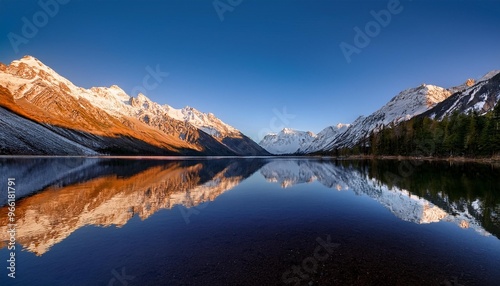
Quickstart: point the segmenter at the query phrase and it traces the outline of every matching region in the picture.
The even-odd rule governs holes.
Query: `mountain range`
[[[378,131],[385,127],[405,121],[417,116],[425,116],[439,120],[455,112],[464,113],[476,112],[482,115],[493,109],[500,98],[500,71],[496,70],[488,73],[478,80],[468,79],[463,85],[447,88],[424,84],[418,87],[408,89],[401,92],[390,100],[387,104],[368,116],[360,116],[352,124],[340,124],[326,128],[316,135],[311,132],[298,131],[289,129],[284,130],[278,133],[265,136],[259,144],[272,154],[311,154],[331,151],[343,148],[352,148],[370,135],[370,133]]]
[[[223,122],[211,113],[203,113],[191,107],[176,109],[168,105],[161,105],[152,101],[143,94],[132,97],[117,86],[84,88],[78,87],[32,56],[26,56],[7,65],[0,64],[0,124],[2,128],[0,135],[0,154],[31,155],[259,155],[270,154],[234,127]]]
[[[481,115],[493,109],[500,97],[500,71],[491,71],[478,80],[469,79],[462,85],[446,88],[425,84],[401,92],[372,114],[358,117],[353,123],[328,126],[317,134],[309,131],[299,131],[287,128],[276,134],[268,134],[258,144],[235,128],[225,123],[213,114],[201,112],[192,107],[177,109],[165,104],[160,105],[141,93],[133,97],[117,86],[84,88],[77,86],[32,56],[26,56],[7,65],[0,63],[0,154],[5,155],[186,155],[255,156],[275,154],[313,154],[354,147],[371,134],[385,127],[405,121],[417,116],[424,116],[439,120],[455,112],[464,113],[476,112]]]

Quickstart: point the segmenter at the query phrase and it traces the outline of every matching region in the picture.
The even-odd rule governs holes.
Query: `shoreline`
[[[339,160],[403,160],[434,161],[460,162],[467,163],[500,163],[500,156],[486,157],[480,157],[476,158],[460,156],[460,157],[413,156],[393,155],[352,155],[342,156],[320,155],[278,155],[256,156],[182,156],[137,155],[0,155],[0,158],[21,158],[25,159],[34,158],[62,158],[69,159],[73,158],[77,159],[86,158],[111,159],[163,159],[167,160],[200,159],[241,159],[239,158],[256,159],[291,158],[291,159],[324,158],[329,158]]]
[[[343,159],[356,159],[385,160],[410,160],[431,161],[429,162],[438,161],[454,162],[471,163],[490,163],[488,164],[500,163],[500,156],[487,157],[477,158],[466,157],[462,156],[458,157],[453,156],[451,157],[445,157],[423,156],[418,156],[386,155],[351,155],[343,157],[337,157]]]

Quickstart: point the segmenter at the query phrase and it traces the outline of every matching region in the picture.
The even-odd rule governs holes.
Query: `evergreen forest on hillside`
[[[376,132],[370,133],[365,140],[353,147],[334,150],[332,155],[342,156],[349,155],[404,156],[463,157],[491,157],[500,155],[500,102],[498,102],[493,110],[483,115],[473,112],[467,114],[456,112],[440,120],[437,120],[422,116],[417,116],[407,121],[382,127]]]

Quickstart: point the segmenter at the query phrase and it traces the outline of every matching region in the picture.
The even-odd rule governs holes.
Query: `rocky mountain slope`
[[[355,120],[350,127],[346,131],[335,138],[321,150],[331,150],[337,148],[353,147],[358,142],[368,136],[372,131],[377,132],[379,129],[392,123],[396,124],[409,119],[430,109],[451,95],[451,92],[446,89],[432,85],[423,85],[403,91],[393,98],[384,106],[367,117],[362,116]]]
[[[489,111],[492,110],[500,98],[500,71],[492,71],[483,77],[475,84],[466,88],[460,92],[456,92],[451,96],[439,103],[433,108],[422,115],[440,120],[444,117],[450,115],[454,112],[465,113],[476,112],[480,115],[484,114]]]
[[[6,66],[0,63],[0,106],[4,109],[3,113],[11,113],[8,118],[17,118],[2,121],[12,132],[1,132],[2,139],[1,144],[2,154],[47,154],[70,155],[105,154],[206,155],[262,155],[268,153],[246,136],[234,128],[224,123],[212,114],[206,114],[189,107],[182,110],[176,110],[167,105],[161,106],[140,93],[136,98],[127,95],[119,86],[86,88],[78,87],[38,60],[29,55]],[[31,122],[38,135],[33,137],[31,133],[22,134],[27,122],[20,126],[18,117]],[[41,137],[50,142],[65,139],[67,144],[43,144]],[[13,140],[23,142],[24,144],[12,144]]]

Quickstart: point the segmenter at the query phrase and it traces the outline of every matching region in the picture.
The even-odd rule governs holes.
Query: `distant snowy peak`
[[[181,109],[176,109],[169,105],[160,105],[150,99],[145,95],[140,93],[135,97],[131,97],[124,92],[120,87],[114,85],[108,88],[91,88],[91,91],[100,95],[100,98],[105,99],[109,102],[114,102],[114,105],[107,104],[101,106],[107,106],[109,111],[123,115],[132,116],[142,118],[145,116],[150,119],[156,117],[165,115],[173,119],[190,124],[199,129],[212,136],[219,138],[230,135],[239,135],[240,131],[224,122],[211,113],[204,113],[192,107],[187,106]],[[117,108],[116,104],[120,105],[121,108]]]
[[[309,131],[299,131],[289,128],[285,128],[277,134],[269,134],[264,137],[259,144],[259,145],[272,154],[280,155],[285,154],[295,154],[301,149],[306,147],[316,138],[315,134]]]
[[[315,136],[314,133],[313,133],[309,131],[298,131],[291,128],[285,128],[280,131],[280,134],[295,135],[302,135],[306,134],[310,136]]]
[[[322,149],[326,147],[331,141],[331,139],[336,137],[340,134],[344,133],[350,126],[350,124],[337,123],[337,125],[331,126],[325,128],[317,134],[316,138],[307,146],[302,147],[297,153],[312,153]]]

